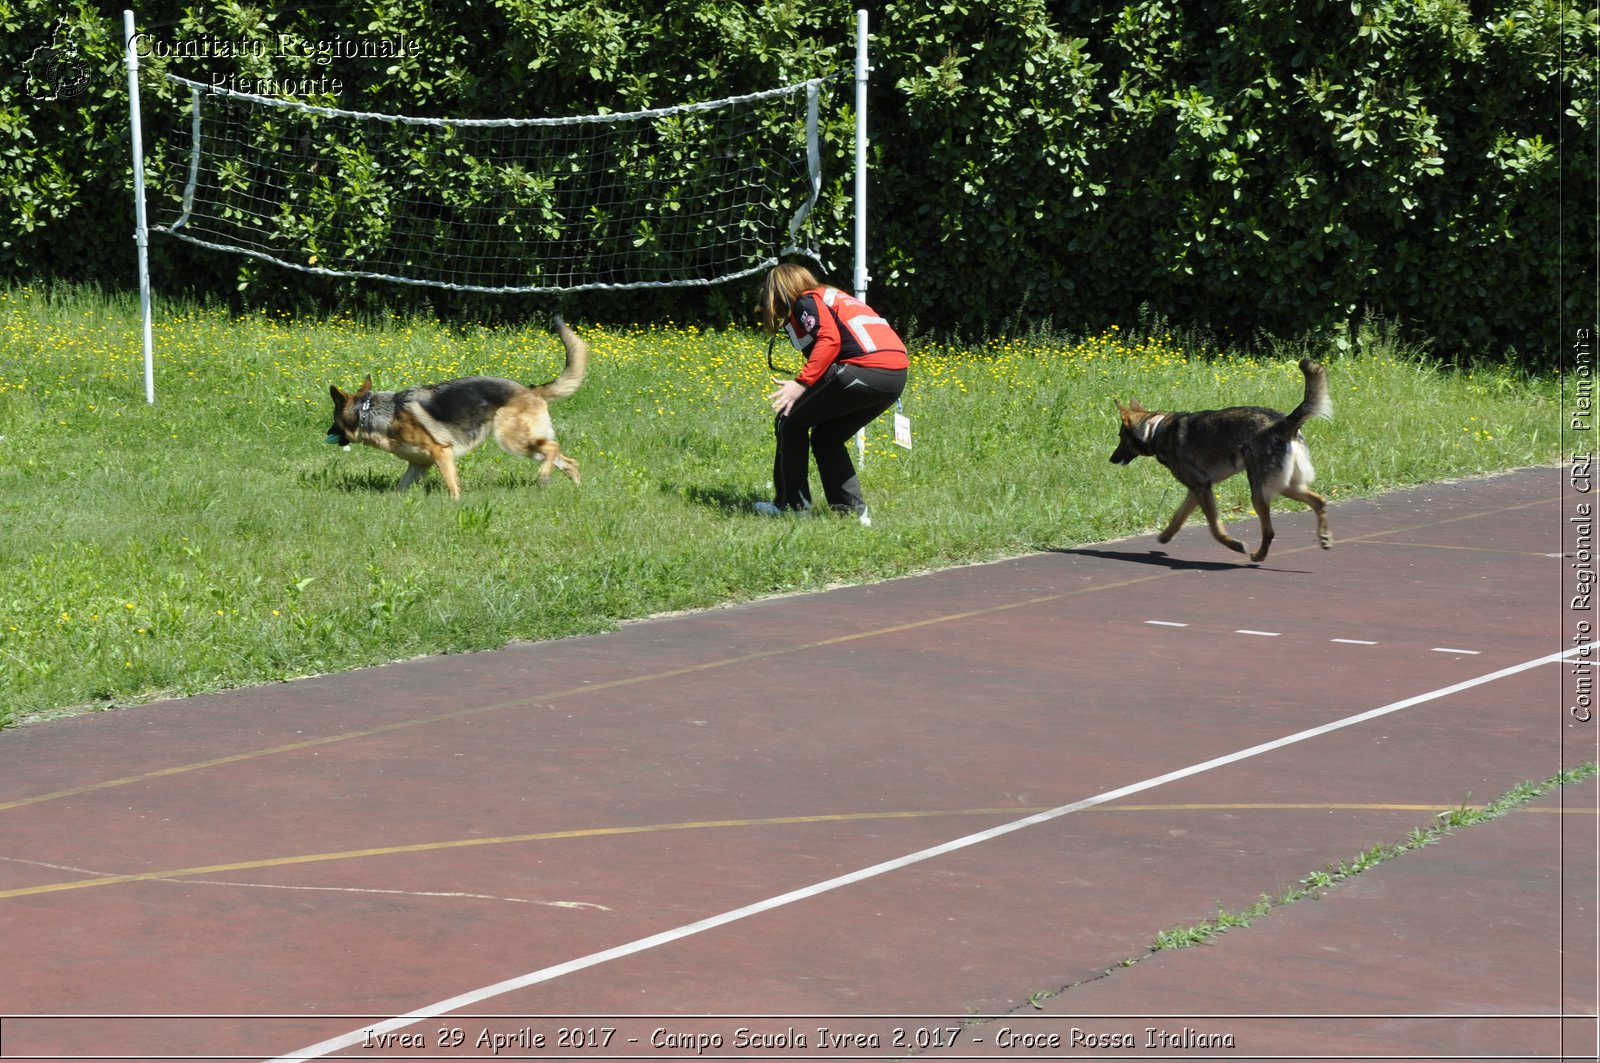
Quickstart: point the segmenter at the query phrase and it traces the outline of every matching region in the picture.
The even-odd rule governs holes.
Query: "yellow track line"
[[[1550,559],[1560,555],[1553,555],[1547,552],[1503,549],[1472,546],[1461,546],[1433,543],[1400,541],[1394,540],[1353,539],[1346,542],[1359,545],[1376,545],[1446,551],[1484,553],[1489,554]]]
[[[0,812],[55,800],[285,753],[290,753],[440,722],[445,722],[543,701],[559,700],[594,692],[634,686],[690,674],[810,651],[824,647],[883,636],[1062,600],[1086,594],[1126,588],[1183,574],[1185,570],[1175,569],[1139,577],[1023,599],[994,606],[962,611],[806,643],[786,646],[626,678],[597,683],[368,728],[224,756],[8,801],[0,803]],[[1559,502],[1559,495],[1552,498],[1355,537],[1341,542],[1366,542],[1376,538]],[[1281,551],[1279,556],[1312,550],[1307,546]]]
[[[88,888],[157,880],[169,880],[276,867],[529,842],[696,830],[955,817],[1031,815],[1051,810],[1050,806],[948,810],[828,814],[577,829],[484,838],[474,838],[279,857],[138,873],[98,876],[0,891],[0,900]],[[1184,804],[1115,805],[1084,810],[1107,812],[1231,811],[1315,810],[1320,811],[1424,812],[1437,814],[1462,809],[1461,805],[1330,803],[1192,803]],[[1600,809],[1540,807],[1514,810],[1529,812],[1596,814]],[[1483,806],[1463,806],[1469,810],[1481,810]]]

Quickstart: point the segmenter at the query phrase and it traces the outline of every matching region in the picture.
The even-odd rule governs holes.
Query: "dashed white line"
[[[1430,652],[1468,656],[1479,656],[1484,651],[1451,647],[1433,647]],[[1330,638],[1329,643],[1357,646],[1379,646],[1379,642],[1372,640],[1349,638]],[[1282,632],[1248,629],[1236,629],[1234,633],[1245,636],[1274,638],[1283,636]],[[1154,626],[1174,628],[1189,628],[1188,623],[1152,619],[1143,622],[1148,626]]]

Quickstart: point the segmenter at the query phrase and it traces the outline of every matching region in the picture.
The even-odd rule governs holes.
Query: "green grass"
[[[1308,875],[1275,899],[1263,894],[1256,903],[1235,914],[1218,906],[1217,916],[1161,932],[1148,948],[1149,952],[1207,944],[1229,929],[1249,926],[1278,907],[1311,897],[1319,897],[1338,884],[1421,847],[1433,845],[1453,833],[1504,816],[1565,785],[1582,782],[1600,773],[1600,766],[1590,760],[1540,782],[1524,781],[1483,807],[1463,804],[1436,815],[1432,826],[1416,828],[1398,842],[1377,844],[1346,861],[1335,863]]]
[[[668,322],[633,329],[578,324],[591,344],[591,373],[583,391],[554,410],[563,448],[581,463],[585,483],[536,487],[534,465],[485,446],[462,462],[463,502],[451,503],[433,473],[406,496],[390,492],[404,465],[379,451],[326,446],[330,382],[352,387],[369,371],[381,389],[478,372],[538,381],[556,374],[561,345],[546,329],[447,328],[431,322],[316,320],[161,306],[156,323],[157,405],[143,402],[136,308],[130,300],[17,288],[0,293],[0,701],[0,721],[313,674],[372,663],[606,630],[626,619],[1124,536],[1158,526],[1179,500],[1174,483],[1154,462],[1114,468],[1115,397],[1173,409],[1248,403],[1290,407],[1300,398],[1299,347],[1256,357],[1208,351],[1164,335],[997,341],[972,350],[917,345],[906,401],[916,448],[894,447],[887,417],[872,426],[862,476],[876,526],[823,517],[776,521],[749,516],[750,503],[769,496],[771,450],[764,340],[751,331],[705,332]],[[1403,485],[1559,460],[1559,385],[1501,370],[1448,373],[1380,334],[1329,366],[1336,419],[1307,427],[1337,546],[1339,501]],[[1210,560],[1230,560],[1197,526],[1174,549]],[[1254,535],[1241,477],[1221,491],[1224,507]]]
[[[1128,957],[1095,978],[1113,976],[1117,970],[1132,967],[1158,952],[1215,944],[1219,936],[1231,930],[1246,928],[1284,906],[1311,898],[1319,898],[1346,881],[1419,848],[1436,844],[1460,831],[1505,816],[1562,787],[1583,782],[1600,774],[1600,764],[1589,760],[1539,782],[1524,781],[1484,806],[1473,806],[1464,801],[1455,808],[1436,814],[1430,826],[1418,827],[1397,842],[1377,844],[1348,860],[1330,864],[1307,875],[1275,899],[1266,894],[1239,912],[1229,912],[1218,903],[1216,915],[1159,932],[1142,953]],[[1074,983],[1055,990],[1031,992],[1027,1002],[1037,1010],[1047,1000],[1062,996],[1083,983]]]

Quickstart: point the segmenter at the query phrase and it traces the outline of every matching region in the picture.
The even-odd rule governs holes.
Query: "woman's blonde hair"
[[[806,291],[820,286],[820,281],[805,267],[795,263],[780,263],[772,268],[766,277],[761,297],[755,309],[762,326],[768,334],[776,333],[786,320],[795,301]]]

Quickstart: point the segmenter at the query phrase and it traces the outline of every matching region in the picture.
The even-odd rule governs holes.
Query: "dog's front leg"
[[[1165,545],[1177,534],[1193,511],[1201,501],[1196,489],[1191,488],[1164,530],[1158,535],[1158,542]]]
[[[403,492],[409,489],[426,471],[428,465],[409,462],[407,471],[398,482],[395,488],[396,492]]]
[[[1199,504],[1204,514],[1213,537],[1222,544],[1237,552],[1247,553],[1246,547],[1229,535],[1220,522],[1217,504],[1212,486],[1208,484],[1195,490],[1199,493]]]
[[[442,446],[431,448],[433,456],[449,494],[452,500],[459,500],[461,495],[459,480],[453,453],[450,448]]]

